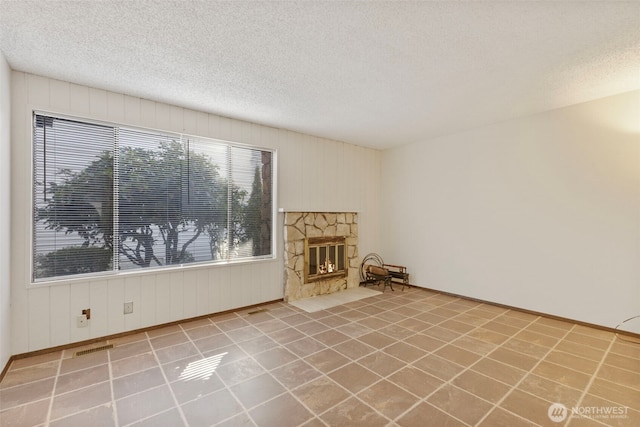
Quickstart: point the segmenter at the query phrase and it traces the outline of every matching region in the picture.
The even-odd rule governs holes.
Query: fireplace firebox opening
[[[304,274],[304,282],[308,283],[329,278],[347,277],[347,262],[346,239],[343,235],[338,237],[323,237],[309,238],[305,239]]]

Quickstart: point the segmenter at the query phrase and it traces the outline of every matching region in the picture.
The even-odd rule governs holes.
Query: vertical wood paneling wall
[[[10,171],[11,167],[10,160],[10,91],[11,69],[0,51],[0,234],[4,237],[0,241],[0,372],[4,367],[11,356],[10,301],[10,244],[9,237],[11,233],[10,210]]]
[[[65,281],[49,285],[32,285],[30,281],[31,247],[31,152],[31,114],[33,109],[134,126],[184,133],[250,144],[277,150],[277,207],[287,210],[322,211],[359,211],[360,253],[377,250],[379,225],[380,151],[268,127],[35,75],[13,71],[11,78],[11,157],[12,165],[11,204],[12,354],[19,354],[151,326],[283,298],[282,213],[277,216],[277,260],[135,273],[115,277]],[[76,317],[85,308],[91,308],[91,319],[87,328],[76,328]],[[123,315],[124,301],[134,301],[134,313]]]

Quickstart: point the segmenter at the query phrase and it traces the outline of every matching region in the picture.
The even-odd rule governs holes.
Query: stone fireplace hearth
[[[284,300],[289,301],[336,292],[342,290],[359,286],[358,237],[357,213],[299,212],[285,212],[284,240],[285,260],[285,285]]]

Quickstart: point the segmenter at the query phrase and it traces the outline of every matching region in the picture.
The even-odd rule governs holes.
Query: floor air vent
[[[109,344],[107,345],[80,351],[76,352],[75,351],[74,357],[84,356],[85,355],[101,351],[109,350],[114,348],[114,344]]]
[[[249,315],[251,315],[260,313],[269,311],[270,310],[265,308],[263,309],[259,309],[246,313]]]

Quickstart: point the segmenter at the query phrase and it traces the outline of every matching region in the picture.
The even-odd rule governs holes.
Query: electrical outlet
[[[82,315],[77,316],[77,327],[79,328],[88,326],[88,320],[86,315],[84,314]]]
[[[124,311],[123,309],[124,314],[129,314],[133,313],[133,302],[125,302],[124,305]]]

